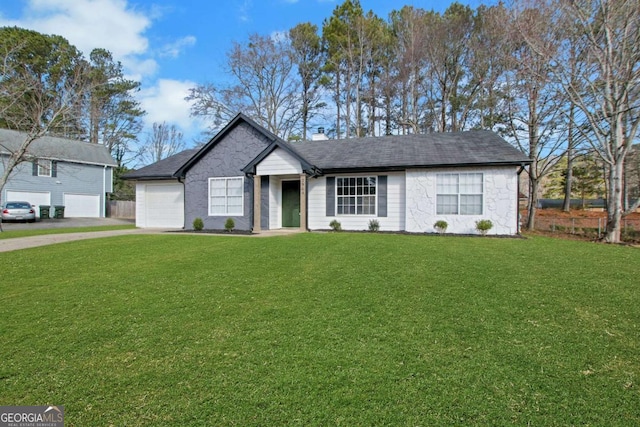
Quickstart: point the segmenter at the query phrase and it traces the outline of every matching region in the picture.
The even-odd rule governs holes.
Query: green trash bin
[[[55,209],[54,218],[59,219],[65,218],[64,217],[64,211],[65,207],[63,206],[55,206],[54,209]]]
[[[39,207],[40,219],[49,219],[50,217],[50,206],[46,205],[40,205]]]

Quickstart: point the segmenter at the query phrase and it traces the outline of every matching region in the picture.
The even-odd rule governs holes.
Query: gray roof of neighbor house
[[[487,165],[516,165],[530,163],[529,159],[520,151],[491,131],[478,130],[474,131],[403,135],[337,140],[313,141],[301,143],[289,143],[288,145],[307,161],[324,172],[345,170],[388,169],[403,169],[410,168]]]
[[[193,149],[188,149],[149,165],[123,175],[123,179],[138,180],[147,180],[170,179],[176,178],[176,173],[187,161],[200,150],[195,148]]]
[[[78,163],[112,166],[117,166],[117,164],[110,154],[108,149],[101,144],[94,144],[76,140],[46,135],[34,140],[31,144],[27,152],[31,157],[40,158]],[[7,154],[18,149],[25,140],[27,134],[12,130],[4,129],[0,129],[0,153]]]

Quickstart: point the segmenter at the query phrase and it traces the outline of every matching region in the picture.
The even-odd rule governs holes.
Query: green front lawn
[[[109,226],[100,226],[78,227],[59,228],[41,229],[15,230],[8,230],[4,229],[0,234],[0,240],[4,239],[28,237],[32,236],[56,234],[62,234],[84,232],[88,232],[105,231],[127,229],[132,229],[136,227],[133,225],[113,225]]]
[[[0,405],[64,405],[68,426],[359,425],[640,425],[640,251],[634,248],[541,238],[513,239],[333,233],[285,236],[256,238],[179,235],[137,235],[82,241],[0,254]]]

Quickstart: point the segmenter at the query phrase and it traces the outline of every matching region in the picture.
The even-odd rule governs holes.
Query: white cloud
[[[250,0],[243,0],[239,6],[238,7],[238,19],[242,22],[250,22],[251,20],[250,14],[252,7],[252,1]]]
[[[164,122],[177,125],[183,132],[187,143],[204,128],[200,120],[190,117],[190,104],[184,100],[190,88],[197,86],[195,82],[166,79],[153,79],[159,70],[159,65],[153,55],[175,58],[185,49],[197,43],[194,36],[186,36],[160,48],[152,47],[145,33],[151,28],[153,21],[158,19],[171,9],[151,4],[146,11],[136,9],[129,4],[127,0],[24,0],[25,7],[21,17],[15,20],[7,20],[0,13],[0,26],[17,26],[34,30],[46,34],[55,34],[63,36],[87,56],[95,48],[103,48],[109,50],[115,59],[123,64],[126,78],[143,82],[143,88],[135,95],[147,113],[144,119],[146,126],[150,127],[153,122]]]
[[[13,21],[0,21],[0,25],[14,25],[35,30],[47,34],[57,34],[62,36],[88,56],[92,49],[99,47],[109,50],[116,60],[121,61],[129,73],[144,75],[155,72],[157,67],[152,59],[142,59],[138,57],[145,54],[149,51],[149,41],[143,34],[153,23],[142,11],[135,10],[128,5],[126,0],[28,0],[23,17]]]
[[[172,43],[167,44],[163,46],[160,52],[160,56],[165,57],[177,58],[181,54],[184,49],[189,47],[195,45],[196,41],[196,37],[192,36],[188,36],[181,38]]]
[[[178,126],[185,134],[185,136],[199,131],[203,128],[199,120],[190,117],[190,105],[184,98],[189,94],[189,89],[198,85],[195,82],[166,79],[159,79],[154,86],[140,91],[137,98],[141,101],[142,108],[148,113],[145,117],[145,123],[149,126],[155,122],[159,123],[164,122]]]
[[[271,40],[275,42],[283,42],[287,40],[289,36],[289,32],[287,31],[273,31],[270,35]]]

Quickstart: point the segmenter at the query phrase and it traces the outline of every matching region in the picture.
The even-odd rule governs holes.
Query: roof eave
[[[223,129],[210,139],[211,140],[199,150],[176,171],[173,176],[177,178],[181,178],[185,176],[186,172],[206,154],[214,147],[233,129],[242,121],[248,124],[267,138],[271,142],[275,141],[277,137],[269,132],[261,126],[256,123],[251,119],[242,113],[238,113]]]
[[[471,162],[467,163],[446,163],[425,165],[423,164],[399,165],[381,166],[365,166],[343,167],[326,167],[322,168],[322,174],[352,173],[377,172],[394,172],[405,171],[409,169],[426,169],[449,168],[485,167],[508,166],[523,166],[531,163],[531,159],[524,161],[489,162],[475,163]]]
[[[271,143],[246,166],[241,170],[248,175],[256,175],[256,171],[257,165],[278,148],[283,150],[300,162],[301,168],[306,174],[313,175],[317,175],[318,168],[310,163],[292,147],[276,138]]]
[[[181,179],[178,177],[163,175],[138,176],[130,176],[124,175],[120,177],[122,180],[133,181],[156,181],[163,180],[167,181],[169,180],[174,181],[178,181]]]

